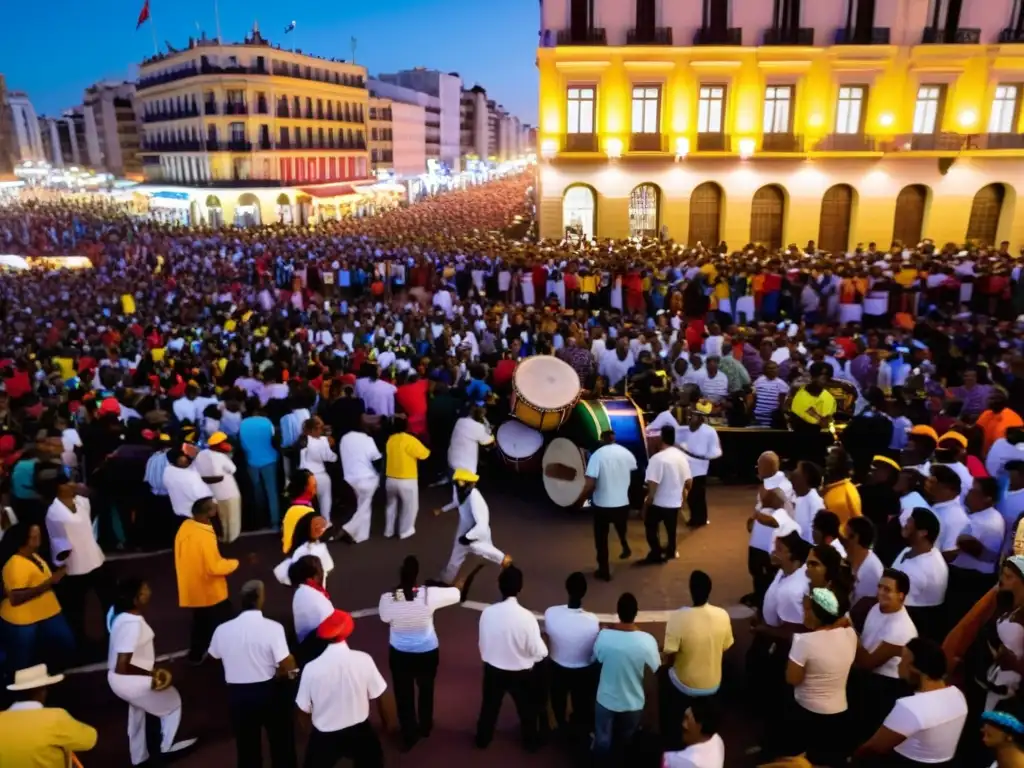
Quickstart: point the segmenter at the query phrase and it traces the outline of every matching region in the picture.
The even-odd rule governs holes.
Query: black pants
[[[793,701],[787,723],[792,740],[789,748],[785,750],[785,755],[805,754],[808,760],[815,766],[827,766],[831,768],[838,768],[846,765],[846,757],[849,753],[848,737],[849,711],[828,715],[811,712]]]
[[[707,475],[693,477],[690,491],[687,499],[690,509],[690,519],[689,526],[696,527],[706,525],[708,521],[708,514],[706,498],[706,487]]]
[[[598,570],[608,572],[609,566],[608,535],[610,526],[614,526],[623,550],[628,550],[628,544],[626,536],[629,505],[615,508],[594,506],[593,509],[594,533]]]
[[[101,606],[101,615],[105,621],[107,611],[113,603],[116,588],[113,576],[108,565],[104,564],[89,573],[66,577],[56,586],[55,591],[66,619],[75,636],[80,650],[84,647],[87,636],[85,632],[85,617],[86,601],[90,592],[95,592]]]
[[[432,728],[433,722],[434,689],[439,660],[439,650],[416,653],[399,651],[389,647],[389,662],[399,722],[403,738],[408,742],[414,741],[418,736],[428,736]]]
[[[771,555],[763,550],[748,546],[748,572],[752,579],[755,598],[757,607],[760,608],[763,604],[764,597],[774,578],[777,568],[772,564]]]
[[[673,683],[669,675],[670,666],[663,666],[657,674],[659,697],[659,728],[664,751],[672,751],[684,749],[682,725],[685,712],[697,698],[684,693]],[[717,694],[712,694],[700,698],[704,701],[712,701]]]
[[[537,733],[538,719],[537,705],[539,700],[537,688],[538,675],[534,669],[515,671],[502,670],[485,663],[483,672],[482,699],[476,732],[476,742],[478,747],[486,747],[491,742],[497,720],[505,694],[510,694],[515,705],[520,721],[521,733],[524,744],[528,749],[536,748],[538,741]]]
[[[225,600],[212,606],[197,608],[193,608],[188,660],[192,662],[200,662],[207,653],[214,632],[218,626],[232,618],[232,607],[229,600]]]
[[[960,619],[964,617],[984,595],[988,593],[997,581],[997,575],[993,573],[984,573],[972,569],[950,566],[947,593],[945,619],[941,628],[944,632],[948,633]]]
[[[877,731],[893,708],[897,699],[911,694],[909,687],[903,680],[855,669],[851,675],[848,689],[851,695],[850,711],[857,714],[849,723],[852,736],[856,744],[864,743]]]
[[[383,753],[380,741],[368,720],[338,731],[324,732],[313,729],[308,740],[304,768],[332,768],[341,760],[346,758],[351,760],[354,768],[382,768],[384,764]]]
[[[674,558],[676,553],[676,536],[679,508],[668,508],[657,506],[650,506],[647,511],[644,522],[647,541],[650,551],[648,555],[649,559]],[[663,524],[666,530],[668,540],[666,548],[661,547],[659,526]]]
[[[262,731],[266,728],[273,768],[295,768],[296,760],[291,706],[293,698],[293,686],[282,680],[272,680],[258,683],[227,685],[232,729],[236,743],[237,766],[262,766]]]
[[[568,668],[550,661],[548,672],[550,702],[558,728],[569,727],[576,735],[586,736],[594,726],[594,705],[599,677],[599,666],[595,664],[579,668]],[[571,716],[568,710],[571,701]]]

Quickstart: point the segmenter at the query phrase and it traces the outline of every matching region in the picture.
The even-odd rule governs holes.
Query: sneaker
[[[660,565],[665,562],[662,555],[656,555],[652,553],[643,558],[635,563],[634,566],[643,566]]]
[[[173,743],[168,749],[163,751],[163,754],[171,754],[183,751],[192,747],[197,743],[198,739],[196,738],[190,738]]]

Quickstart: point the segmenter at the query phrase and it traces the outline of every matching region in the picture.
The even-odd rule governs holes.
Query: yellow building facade
[[[145,180],[154,184],[209,188],[212,194],[199,196],[194,218],[212,224],[307,221],[321,199],[351,195],[351,183],[370,179],[367,127],[369,99],[365,68],[343,61],[330,60],[281,49],[270,44],[255,30],[242,44],[227,44],[206,40],[191,40],[188,48],[148,59],[140,67],[137,96],[143,126],[142,155]]]
[[[602,239],[664,234],[680,242],[725,241],[735,250],[752,241],[774,246],[815,241],[825,250],[840,252],[874,241],[884,248],[894,240],[915,244],[920,240],[1024,244],[1024,212],[1018,211],[1017,193],[1024,190],[1024,124],[1020,110],[1024,76],[1024,44],[991,42],[924,43],[893,27],[858,45],[773,44],[788,37],[784,30],[729,29],[721,45],[672,45],[672,27],[631,28],[620,37],[575,19],[554,20],[538,51],[540,86],[538,150],[542,158],[538,171],[540,234],[559,239],[570,225]],[[700,18],[691,40],[714,38]],[[802,29],[787,38],[803,44],[812,37]],[[814,38],[845,39],[832,29]],[[974,33],[950,37],[975,41]],[[732,9],[733,25],[743,21]]]

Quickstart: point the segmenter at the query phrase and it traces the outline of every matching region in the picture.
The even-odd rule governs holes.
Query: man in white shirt
[[[725,744],[719,733],[720,709],[713,701],[707,700],[695,699],[685,711],[682,723],[682,731],[684,747],[681,751],[664,752],[661,768],[723,768],[725,763]]]
[[[550,649],[549,682],[550,702],[558,728],[579,743],[588,735],[593,725],[593,707],[597,684],[597,669],[593,662],[593,645],[601,628],[597,616],[583,609],[582,602],[587,590],[587,580],[582,572],[574,572],[566,579],[567,605],[549,607],[544,614],[545,633]],[[571,699],[571,718],[567,720],[567,702]]]
[[[605,351],[599,359],[599,374],[608,380],[608,390],[613,390],[623,383],[629,371],[635,364],[634,354],[630,351],[628,338],[619,338],[616,342],[614,349]]]
[[[1005,532],[1002,552],[1005,557],[1015,554],[1024,554],[1024,552],[1016,552],[1014,543],[1021,518],[1024,513],[1024,459],[1016,459],[1006,463],[1005,470],[1009,480],[1009,484],[998,505],[999,510],[1004,520]]]
[[[728,397],[728,378],[719,368],[720,357],[715,356],[709,356],[705,359],[704,374],[698,381],[702,397],[716,405],[720,404]]]
[[[278,622],[265,618],[262,612],[265,598],[264,584],[259,580],[247,582],[242,588],[240,594],[241,612],[237,617],[219,626],[214,632],[209,649],[209,656],[222,661],[236,746],[237,765],[262,766],[262,731],[266,728],[273,768],[295,768],[296,762],[289,690],[284,680],[297,676],[296,662],[288,647],[284,629]]]
[[[957,539],[968,525],[967,515],[961,503],[962,493],[960,477],[950,467],[933,463],[930,468],[929,475],[925,487],[926,493],[932,501],[931,508],[940,524],[939,536],[935,545],[948,562],[952,562],[958,555]]]
[[[379,378],[380,368],[375,364],[369,371],[369,381],[364,387],[361,395],[368,412],[390,419],[395,415],[395,395],[397,388],[391,383]]]
[[[711,403],[700,401],[690,411],[687,429],[676,430],[677,446],[687,457],[692,478],[690,489],[687,495],[687,501],[690,511],[689,527],[694,528],[702,527],[708,523],[708,514],[706,498],[706,484],[710,462],[722,456],[721,444],[716,430],[705,422],[705,418],[712,410]]]
[[[741,598],[741,602],[751,607],[758,608],[762,605],[765,593],[773,580],[777,569],[772,561],[772,552],[776,538],[792,532],[801,532],[791,516],[794,496],[793,485],[780,469],[780,458],[773,452],[765,452],[758,458],[757,470],[761,485],[748,526],[750,537],[748,549],[748,572],[752,577],[753,591]]]
[[[632,473],[638,466],[635,456],[627,449],[615,443],[615,433],[610,429],[601,434],[602,445],[591,456],[587,465],[585,482],[580,501],[591,499],[593,506],[595,543],[598,566],[595,576],[608,582],[611,578],[608,557],[608,534],[610,526],[614,526],[622,548],[620,559],[627,559],[631,553],[626,536],[629,507],[629,495]]]
[[[662,447],[650,460],[646,471],[647,491],[642,510],[648,544],[650,548],[648,555],[640,562],[646,564],[661,564],[676,558],[676,529],[679,516],[692,482],[689,464],[683,452],[675,446],[677,432],[673,426],[664,426],[661,430]],[[660,541],[659,527],[663,523],[668,537],[667,547],[663,548]]]
[[[490,446],[494,444],[494,437],[484,419],[484,409],[479,406],[473,406],[468,416],[458,419],[452,432],[448,452],[448,460],[449,466],[452,471],[460,468],[465,469],[474,474],[478,474],[479,450],[481,446]]]
[[[197,500],[214,496],[210,488],[193,463],[198,453],[194,445],[184,443],[168,451],[168,466],[164,469],[163,484],[168,494],[173,511],[180,520],[191,518],[193,506]],[[208,479],[217,484],[222,480],[223,476],[213,476]]]
[[[875,600],[879,582],[885,569],[882,562],[872,549],[876,534],[874,525],[868,517],[851,517],[844,525],[841,538],[846,551],[846,558],[855,580],[850,602],[852,610],[862,599]]]
[[[544,643],[537,620],[531,612],[520,605],[517,599],[523,584],[523,574],[514,565],[501,570],[497,581],[503,600],[490,606],[482,612],[479,626],[479,648],[484,667],[482,702],[475,737],[477,747],[486,748],[491,742],[503,699],[507,692],[513,697],[520,720],[524,745],[530,752],[538,748],[538,676],[534,666],[548,656],[548,651]]]
[[[914,694],[899,699],[874,735],[854,752],[854,757],[866,765],[879,764],[880,759],[894,756],[905,764],[952,765],[968,714],[967,700],[959,689],[946,683],[947,664],[945,654],[937,643],[918,637],[907,642],[903,649],[899,666],[900,677],[914,690]]]
[[[354,629],[354,621],[348,613],[337,611],[323,621],[317,631],[318,636],[329,643],[320,656],[306,664],[301,675],[296,701],[299,710],[309,716],[312,726],[307,746],[305,768],[333,768],[341,759],[348,758],[359,768],[383,768],[384,760],[380,741],[369,720],[369,701],[377,700],[379,713],[386,729],[390,730],[394,720],[392,708],[384,696],[387,686],[370,655],[350,648],[346,641]]]
[[[366,431],[366,420],[363,416],[359,428],[346,433],[341,439],[338,450],[341,460],[344,479],[352,488],[355,494],[357,507],[353,516],[342,528],[341,539],[347,538],[353,543],[360,543],[369,539],[371,522],[373,498],[380,483],[380,470],[383,457],[374,440]]]
[[[236,467],[231,457],[231,447],[225,432],[214,432],[207,441],[208,448],[200,451],[195,461],[196,471],[203,477],[215,478],[220,477],[219,481],[207,484],[218,504],[218,515],[221,525],[221,542],[230,543],[237,539],[241,531],[241,494],[235,478]]]
[[[935,545],[939,535],[940,522],[929,509],[916,508],[903,529],[904,540],[910,545],[897,556],[892,567],[907,574],[910,580],[910,588],[905,604],[921,636],[939,639],[945,636],[947,622],[942,613],[947,591],[949,576],[947,563]]]
[[[492,541],[489,520],[489,509],[480,492],[476,487],[479,477],[460,467],[453,475],[453,502],[440,510],[435,511],[436,516],[457,506],[459,513],[459,520],[449,561],[442,574],[442,580],[450,584],[455,583],[458,578],[459,572],[468,555],[472,554],[505,567],[511,564],[512,558],[496,548]]]
[[[972,486],[966,497],[966,505],[969,512],[968,522],[956,540],[958,554],[950,565],[949,574],[950,580],[948,606],[950,615],[957,618],[965,615],[973,606],[997,581],[997,567],[1001,557],[1005,531],[1005,525],[1002,515],[994,506],[999,490],[997,479],[988,477],[974,479]]]
[[[822,475],[821,468],[810,462],[800,461],[791,474],[791,482],[794,493],[794,504],[793,519],[799,525],[801,537],[810,544],[814,545],[813,530],[813,524],[816,514],[825,508],[824,502],[817,489],[821,486]]]

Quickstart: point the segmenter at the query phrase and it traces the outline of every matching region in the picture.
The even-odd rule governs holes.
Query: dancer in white
[[[300,468],[308,470],[315,476],[320,513],[329,526],[331,522],[332,490],[331,480],[325,465],[337,461],[339,456],[332,450],[332,439],[324,435],[324,421],[318,417],[312,417],[303,424],[304,435],[300,440]]]
[[[506,567],[512,563],[512,558],[499,550],[493,545],[489,523],[489,509],[480,492],[475,487],[480,477],[466,469],[459,468],[453,473],[454,495],[453,504],[443,508],[448,509],[457,506],[459,511],[459,522],[451,555],[448,563],[442,574],[442,580],[450,584],[456,581],[460,569],[469,553]],[[435,515],[439,515],[444,509],[435,510]]]
[[[154,632],[141,614],[152,594],[147,583],[136,580],[129,580],[119,585],[114,618],[110,628],[110,639],[108,665],[108,682],[114,694],[128,703],[128,733],[131,763],[139,766],[150,759],[146,740],[146,714],[160,718],[161,738],[161,753],[166,754],[179,752],[195,744],[195,738],[176,742],[175,738],[181,719],[181,695],[171,684],[171,674],[168,670],[155,667]]]
[[[339,538],[348,543],[360,543],[369,539],[372,511],[372,501],[380,482],[379,467],[383,458],[373,439],[366,431],[366,422],[364,417],[358,429],[349,432],[342,437],[339,447],[342,463],[344,479],[353,489],[356,496],[357,508],[355,514],[343,527]]]

